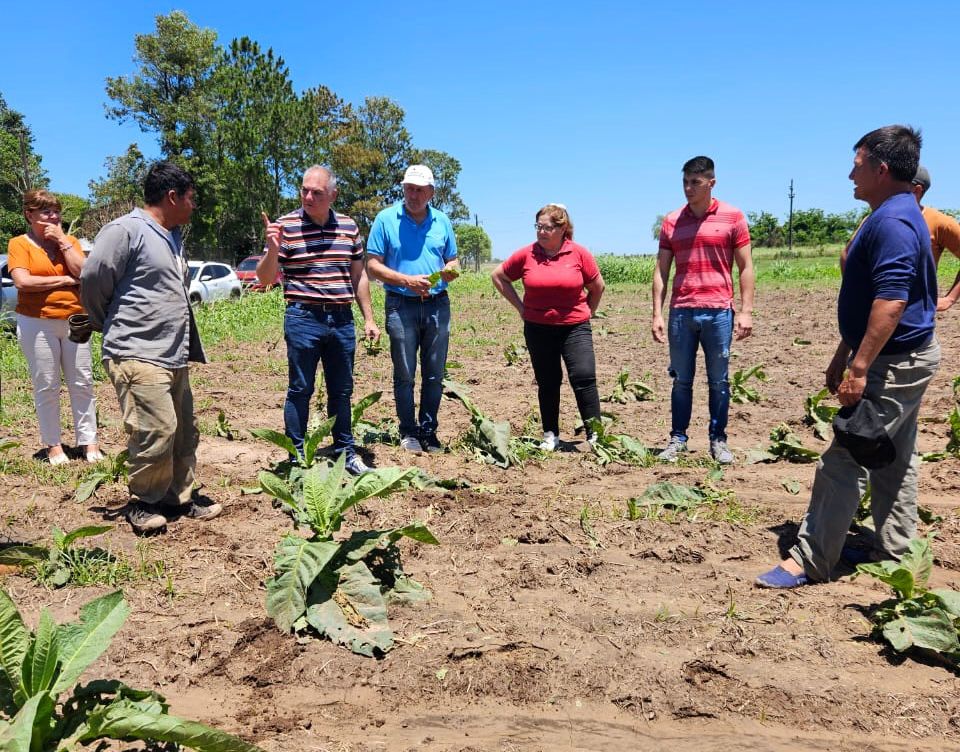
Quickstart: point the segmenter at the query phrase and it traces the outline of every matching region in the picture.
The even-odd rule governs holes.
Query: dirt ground
[[[165,562],[167,577],[126,587],[133,614],[104,657],[88,673],[163,692],[176,712],[238,734],[270,751],[521,750],[960,750],[960,676],[941,665],[898,657],[870,638],[866,609],[888,596],[884,587],[840,568],[837,581],[786,593],[756,589],[752,581],[789,547],[808,500],[814,464],[745,465],[746,450],[765,445],[770,428],[786,420],[809,447],[826,448],[801,421],[804,397],[822,387],[822,373],[836,345],[834,290],[760,290],[755,336],[734,346],[733,370],[764,362],[770,381],[759,386],[762,402],[731,407],[730,440],[739,458],[717,485],[734,491],[747,520],[628,521],[625,502],[664,478],[693,483],[707,476],[706,389],[700,363],[688,462],[642,469],[599,465],[573,431],[576,407],[565,385],[561,426],[568,449],[544,461],[506,470],[479,464],[458,452],[412,458],[389,446],[372,445],[366,458],[379,466],[414,463],[438,477],[467,479],[482,489],[418,491],[367,504],[350,518],[352,526],[388,526],[423,519],[441,541],[441,546],[401,543],[405,569],[434,593],[431,601],[390,610],[399,645],[382,660],[362,658],[330,643],[280,634],[265,614],[263,582],[271,573],[273,547],[290,522],[265,496],[240,493],[278,453],[249,435],[250,427],[282,427],[283,342],[212,347],[213,363],[195,369],[194,384],[202,422],[211,426],[221,408],[238,436],[233,442],[204,433],[198,460],[203,492],[225,504],[225,514],[210,523],[175,522],[166,534],[149,540],[150,555]],[[522,340],[519,320],[493,293],[460,298],[452,291],[456,330],[450,354],[480,409],[521,431],[537,405],[529,362],[506,367],[503,347]],[[670,430],[666,347],[651,342],[646,288],[609,291],[594,329],[602,396],[609,393],[621,367],[655,387],[655,400],[614,406],[619,429],[659,448]],[[72,488],[38,486],[33,478],[8,474],[0,504],[8,539],[47,540],[51,526],[71,527],[108,518],[126,501],[123,487],[111,486],[83,506],[72,501]],[[960,462],[949,460],[921,467],[921,503],[941,516],[934,582],[960,590]],[[950,311],[940,319],[944,361],[922,409],[920,451],[944,448],[953,376],[960,373],[960,314]],[[7,576],[5,586],[33,624],[44,605],[65,618],[104,589],[47,591],[23,576]],[[388,352],[373,357],[360,352],[357,361],[357,395],[386,390],[372,417],[393,416]],[[98,385],[105,448],[112,453],[123,447],[116,402],[108,383]],[[440,439],[453,442],[469,423],[460,403],[443,401]],[[137,540],[122,521],[104,540],[132,554]],[[34,427],[26,422],[16,431],[24,457],[35,451]],[[580,525],[585,506],[594,539]],[[784,489],[788,481],[799,482],[799,494]]]

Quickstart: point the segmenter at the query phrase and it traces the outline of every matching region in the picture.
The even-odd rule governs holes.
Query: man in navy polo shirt
[[[883,468],[867,470],[859,465],[848,450],[834,441],[821,458],[816,471],[810,503],[798,533],[798,541],[781,564],[757,578],[759,587],[789,588],[830,579],[832,567],[843,557],[852,563],[866,559],[897,559],[906,552],[917,528],[917,474],[919,459],[916,449],[917,419],[921,399],[940,362],[940,347],[933,330],[937,299],[937,279],[928,229],[911,189],[920,156],[921,134],[906,126],[892,125],[868,133],[856,143],[853,169],[849,176],[854,183],[854,197],[866,201],[872,210],[848,247],[838,302],[838,318],[841,340],[826,372],[826,385],[843,406],[854,406],[863,398],[872,399],[897,453],[893,463]],[[860,499],[859,479],[866,472],[871,487],[871,509],[876,531],[872,552],[863,552],[843,546]]]
[[[413,165],[406,170],[402,184],[404,200],[378,213],[371,229],[367,244],[367,267],[370,277],[383,281],[386,292],[385,310],[386,327],[390,338],[395,402],[400,426],[402,448],[415,453],[441,451],[437,437],[438,415],[450,333],[450,307],[445,285],[458,275],[457,246],[452,224],[446,215],[429,204],[434,194],[434,178],[430,169],[423,165]],[[414,388],[418,351],[422,370],[419,415],[415,417]],[[431,274],[439,274],[439,281],[431,283]]]

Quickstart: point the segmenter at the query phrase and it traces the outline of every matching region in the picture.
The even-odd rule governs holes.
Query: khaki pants
[[[870,482],[872,514],[876,531],[875,547],[887,558],[897,559],[905,553],[917,527],[917,473],[919,458],[916,449],[917,419],[922,398],[940,363],[940,347],[935,337],[932,342],[914,352],[877,357],[867,374],[866,394],[876,400],[881,419],[896,449],[896,460],[884,469],[866,470],[857,463],[849,452],[834,441],[820,459],[815,476],[809,508],[801,524],[797,544],[789,553],[813,581],[829,581],[833,566],[839,561],[846,535],[858,507],[864,473]]]
[[[141,502],[177,505],[189,503],[194,480],[199,431],[194,415],[188,368],[168,369],[137,360],[108,360],[103,363],[117,393],[128,441],[130,493]]]

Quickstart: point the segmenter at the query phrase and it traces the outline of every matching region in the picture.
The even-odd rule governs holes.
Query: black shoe
[[[429,453],[434,453],[443,452],[444,448],[438,439],[435,433],[423,433],[420,438],[420,443],[424,450]]]
[[[135,532],[142,533],[158,530],[166,526],[168,521],[166,516],[164,516],[156,505],[140,502],[130,505],[125,514],[127,520]]]
[[[167,505],[163,507],[164,511],[168,516],[177,518],[184,517],[191,519],[202,520],[209,520],[218,517],[223,511],[222,505],[205,497],[199,496],[194,496],[188,504],[182,505]]]

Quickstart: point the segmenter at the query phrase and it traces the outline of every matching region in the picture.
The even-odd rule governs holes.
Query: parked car
[[[16,320],[14,310],[17,304],[18,297],[17,290],[11,277],[7,265],[7,254],[0,254],[0,298],[0,326],[7,327],[15,327]]]
[[[216,300],[230,298],[240,298],[242,290],[242,285],[233,269],[226,264],[218,262],[196,261],[188,261],[190,277],[189,296],[191,304],[202,303],[208,303]]]
[[[237,267],[236,273],[245,289],[260,291],[266,289],[259,281],[256,274],[256,267],[263,254],[248,256]],[[283,282],[283,277],[282,272],[278,269],[274,283],[270,286],[282,286]]]

